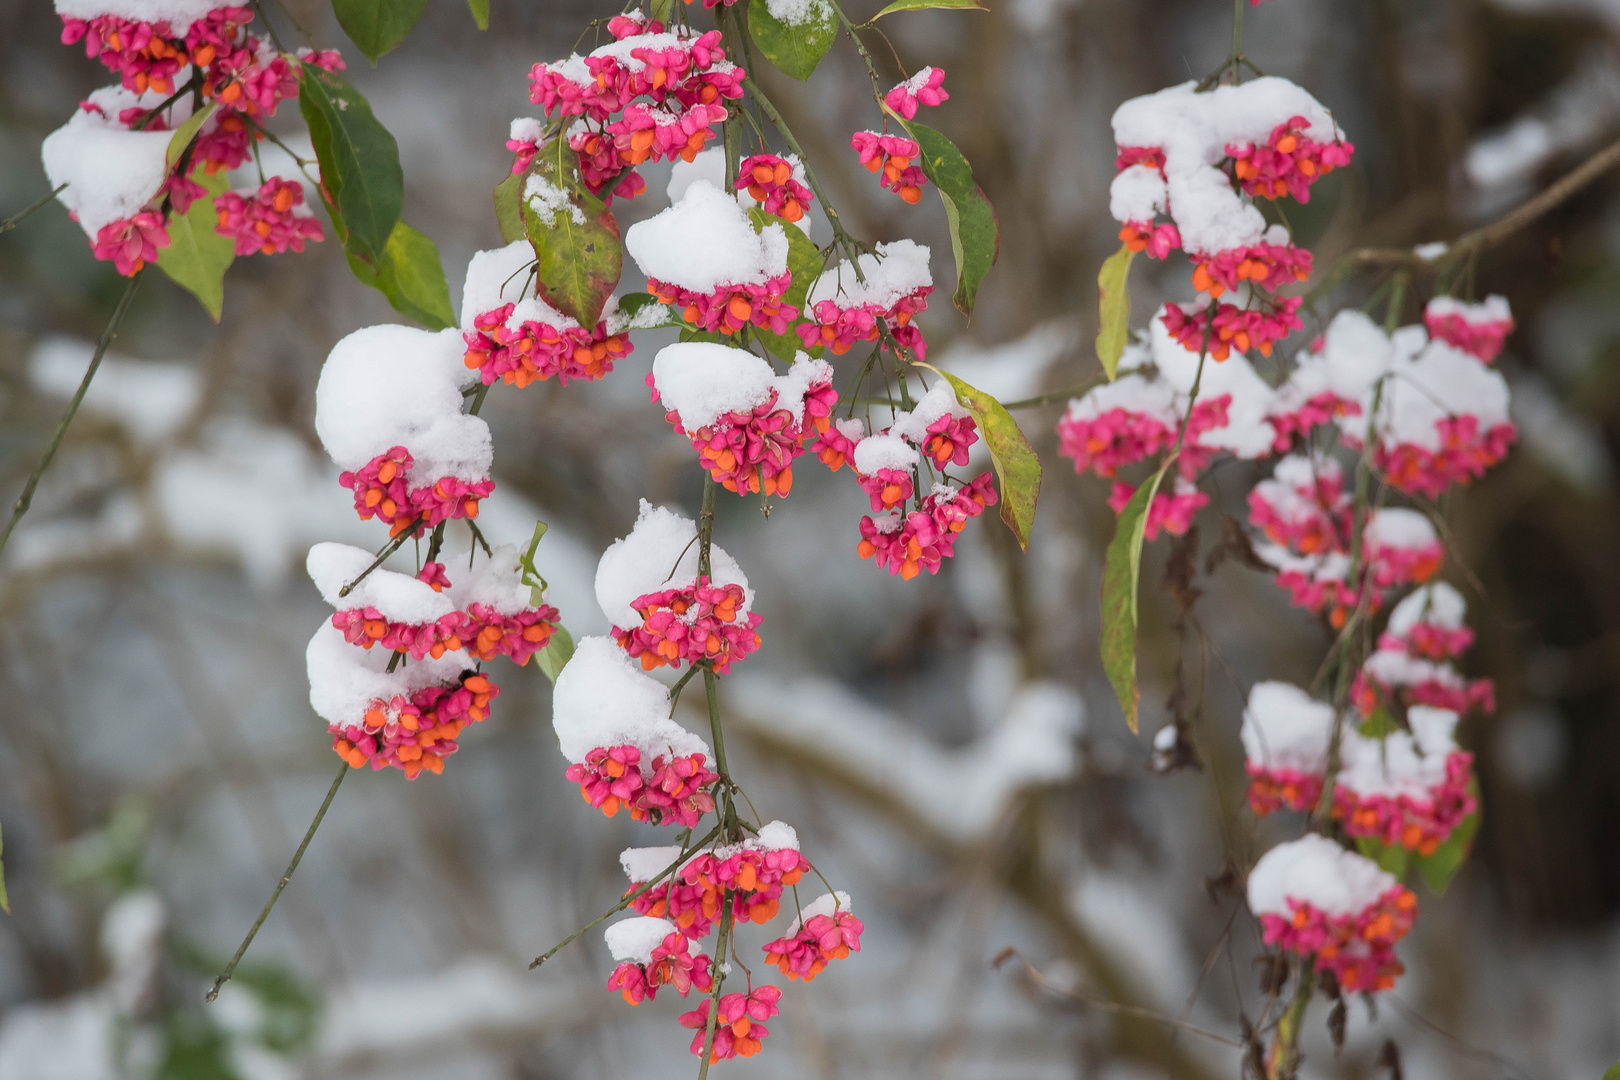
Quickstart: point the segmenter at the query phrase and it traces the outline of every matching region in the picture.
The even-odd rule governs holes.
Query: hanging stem
[[[0,539],[0,553],[4,549],[21,518],[27,513],[38,485],[64,438],[68,428],[74,418],[132,300],[140,276],[144,271],[144,267],[132,276],[99,340],[89,365],[77,389],[44,454],[28,479],[22,493],[14,505],[12,514]]]
[[[730,940],[733,921],[733,901],[731,889],[722,893],[722,913],[715,957],[712,963],[713,984],[710,994],[704,1041],[698,1080],[706,1080],[718,1022],[718,1006],[725,974],[721,969]]]
[[[1300,975],[1294,996],[1285,1012],[1278,1020],[1274,1041],[1265,1061],[1265,1080],[1287,1080],[1296,1075],[1300,1059],[1297,1045],[1300,1031],[1314,986],[1314,969],[1307,967]]]
[[[231,979],[238,964],[243,957],[291,879],[341,785],[352,767],[344,760],[327,794],[287,867],[258,916],[236,951],[206,995],[206,1002],[215,1002],[223,985]]]

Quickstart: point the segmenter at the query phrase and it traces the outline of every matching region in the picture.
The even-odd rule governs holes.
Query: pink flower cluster
[[[692,432],[684,426],[678,411],[666,410],[666,418],[677,433],[687,435],[698,454],[700,464],[726,489],[738,494],[762,492],[768,496],[787,497],[793,485],[792,462],[804,453],[812,432],[826,432],[838,396],[827,375],[810,384],[803,397],[801,417],[779,405],[779,393],[773,388],[768,399],[747,413],[738,411],[723,414],[707,425]]]
[[[396,446],[374,458],[359,470],[342,472],[338,483],[353,491],[356,510],[363,521],[378,517],[390,526],[391,535],[397,536],[408,531],[419,537],[426,528],[447,520],[477,517],[480,500],[488,496],[495,485],[488,479],[470,483],[451,476],[440,477],[432,483],[416,487],[410,485],[414,458],[404,446]]]
[[[1398,845],[1423,856],[1431,855],[1462,821],[1477,810],[1478,801],[1469,789],[1473,779],[1471,753],[1456,749],[1446,757],[1444,780],[1418,797],[1410,795],[1360,794],[1343,785],[1336,786],[1333,813],[1350,837],[1370,838],[1386,845]]]
[[[802,978],[809,981],[822,971],[830,960],[847,958],[850,953],[860,951],[860,935],[865,930],[862,921],[848,911],[837,911],[831,915],[814,915],[797,930],[766,945],[766,962],[779,968],[790,981]]]
[[[773,986],[765,985],[753,989],[748,993],[730,993],[720,997],[716,1014],[716,1027],[709,1059],[710,1064],[736,1057],[750,1057],[762,1050],[762,1041],[770,1032],[762,1021],[777,1014],[781,991]],[[691,1047],[693,1053],[701,1056],[707,1039],[710,1001],[706,999],[699,1003],[698,1008],[679,1017],[681,1026],[696,1030]]]
[[[514,328],[508,326],[516,304],[508,303],[475,316],[472,330],[462,332],[467,349],[463,362],[470,369],[478,370],[483,384],[492,385],[497,379],[519,388],[556,376],[563,386],[570,380],[595,380],[611,372],[614,364],[634,351],[627,332],[609,333],[606,321],[599,321],[593,332],[574,325],[561,330],[547,322],[526,320]]]
[[[1424,315],[1425,325],[1431,338],[1443,341],[1489,364],[1499,355],[1515,325],[1506,302],[1500,297],[1493,297],[1482,304],[1463,304],[1446,297],[1436,297],[1426,307]]]
[[[624,629],[613,627],[613,636],[631,657],[638,659],[644,671],[667,665],[677,669],[684,663],[710,662],[717,674],[725,674],[733,661],[743,659],[761,646],[762,640],[756,629],[764,617],[755,611],[743,616],[738,612],[745,599],[741,586],[712,584],[708,577],[700,577],[694,585],[681,589],[667,589],[635,598],[632,605],[644,618],[640,626]]]
[[[621,174],[649,160],[656,161],[678,158],[690,162],[715,134],[714,126],[728,118],[722,100],[741,97],[744,72],[726,60],[719,30],[695,36],[684,28],[668,34],[660,21],[620,15],[609,22],[616,41],[585,56],[534,66],[530,74],[530,100],[543,108],[547,116],[579,116],[581,126],[570,134],[570,147],[578,153],[587,184],[599,193],[616,183],[613,193],[630,198],[645,185],[625,184]],[[624,42],[646,39],[626,49]]]
[[[1171,335],[1192,353],[1204,352],[1217,361],[1225,360],[1234,349],[1241,353],[1254,349],[1269,357],[1275,343],[1304,325],[1297,313],[1302,301],[1298,296],[1256,300],[1257,306],[1242,309],[1231,303],[1167,304],[1161,319]]]
[[[851,136],[851,147],[857,152],[860,162],[870,172],[880,174],[882,187],[899,195],[906,202],[914,204],[920,200],[922,186],[927,182],[921,166],[911,163],[921,157],[921,146],[911,138],[870,131],[858,131]]]
[[[463,611],[454,611],[428,623],[409,623],[388,619],[376,607],[341,609],[332,616],[332,625],[343,633],[346,641],[368,650],[380,644],[386,651],[403,653],[415,660],[440,658],[448,651],[464,650],[476,659],[486,661],[504,655],[520,666],[548,644],[559,618],[556,609],[544,603],[506,616],[487,604],[474,601]],[[417,577],[439,591],[450,585],[442,563],[428,562]]]
[[[1416,898],[1410,890],[1398,884],[1381,895],[1377,901],[1352,914],[1330,915],[1311,904],[1290,899],[1291,918],[1270,912],[1259,915],[1265,944],[1278,946],[1313,962],[1317,972],[1332,971],[1344,991],[1369,993],[1392,988],[1396,978],[1406,970],[1394,951],[1394,946],[1410,929],[1416,914]]]
[[[1261,241],[1252,245],[1227,249],[1196,260],[1192,280],[1195,290],[1208,293],[1213,300],[1247,282],[1272,291],[1309,277],[1313,258],[1309,251],[1291,244],[1272,244]]]
[[[1145,251],[1150,258],[1161,259],[1166,258],[1170,252],[1179,248],[1182,242],[1179,231],[1173,222],[1158,223],[1133,221],[1123,224],[1118,237],[1130,251],[1140,253]]]
[[[919,330],[912,321],[913,315],[925,309],[933,286],[924,286],[898,298],[887,310],[874,303],[841,306],[835,299],[822,300],[815,304],[808,318],[794,329],[807,348],[828,347],[834,355],[843,355],[858,341],[877,341],[885,328],[899,344],[910,349],[919,360],[926,360],[926,344]]]
[[[1310,124],[1304,116],[1296,116],[1277,126],[1264,145],[1245,144],[1228,146],[1226,150],[1233,163],[1233,174],[1246,194],[1273,199],[1288,195],[1303,204],[1309,201],[1309,189],[1316,181],[1334,169],[1348,164],[1354,151],[1354,145],[1343,139],[1328,143],[1318,143],[1302,133]]]
[[[157,261],[159,250],[168,248],[171,243],[164,218],[158,211],[146,210],[137,213],[128,219],[107,224],[100,229],[93,245],[93,254],[98,260],[112,261],[118,274],[131,277],[148,263]]]
[[[684,756],[657,755],[648,770],[643,770],[640,751],[632,745],[592,749],[584,763],[570,765],[565,778],[580,785],[583,800],[612,818],[621,807],[628,809],[633,820],[690,827],[715,808],[710,789],[719,776],[707,768],[705,754],[699,753]]]
[[[884,106],[907,120],[915,119],[920,106],[938,106],[951,96],[942,88],[945,74],[942,68],[926,67],[907,80],[895,86],[884,95]]]
[[[333,748],[353,769],[369,764],[374,771],[390,766],[404,771],[408,779],[414,779],[423,771],[442,773],[443,759],[457,751],[456,737],[467,724],[483,721],[500,689],[483,674],[465,673],[457,687],[427,687],[408,695],[396,695],[388,700],[373,700],[360,722],[345,725],[331,724],[327,729],[333,737]]]
[[[969,520],[998,501],[991,473],[985,472],[967,485],[955,488],[939,486],[921,501],[918,509],[904,514],[892,513],[876,519],[869,516],[861,518],[858,553],[862,559],[870,558],[891,574],[910,580],[926,568],[930,574],[937,574],[944,559],[953,555],[955,537]]]
[[[1306,812],[1313,810],[1320,800],[1324,783],[1323,775],[1292,768],[1270,767],[1252,760],[1245,764],[1249,781],[1247,800],[1253,813],[1262,816],[1283,810]]]
[[[1067,414],[1058,421],[1059,453],[1074,459],[1076,473],[1089,470],[1104,478],[1112,478],[1121,466],[1134,464],[1170,446],[1175,440],[1175,431],[1158,416],[1117,407],[1108,410],[1090,420]]]
[[[217,233],[235,239],[235,255],[242,256],[254,253],[273,254],[290,249],[301,254],[306,241],[321,241],[324,237],[322,227],[304,204],[303,188],[299,182],[272,177],[255,193],[246,197],[234,192],[223,193],[214,200],[218,215]]]
[[[762,283],[721,284],[710,293],[701,293],[649,278],[647,289],[663,303],[672,305],[681,311],[683,319],[696,328],[726,335],[734,334],[750,324],[779,335],[786,334],[789,326],[801,314],[797,306],[785,302],[784,297],[791,284],[791,274],[785,272]]]
[[[792,163],[776,155],[765,153],[745,158],[740,165],[740,174],[734,185],[737,190],[746,189],[765,211],[792,223],[801,220],[814,196],[809,188],[794,178]]]
[[[1468,484],[1504,458],[1517,436],[1515,426],[1507,422],[1496,424],[1482,431],[1478,416],[1460,415],[1436,421],[1441,447],[1432,450],[1415,443],[1380,444],[1375,448],[1374,461],[1390,485],[1409,494],[1423,494],[1435,499],[1452,484]]]
[[[693,988],[706,993],[712,986],[712,959],[701,952],[694,957],[689,952],[690,939],[677,932],[668,935],[651,953],[651,962],[645,965],[629,961],[620,963],[609,978],[608,989],[620,991],[626,1002],[634,1006],[645,1000],[654,1000],[660,986],[671,986],[684,998]]]

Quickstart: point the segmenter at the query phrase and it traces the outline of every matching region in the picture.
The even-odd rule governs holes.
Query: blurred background
[[[307,704],[302,649],[328,612],[301,570],[308,545],[329,538],[375,547],[380,530],[357,520],[312,432],[313,386],[330,345],[359,326],[398,319],[328,244],[232,266],[220,325],[162,275],[145,274],[125,328],[0,568],[0,819],[12,915],[0,918],[0,1080],[599,1077],[695,1070],[675,999],[629,1008],[604,986],[612,964],[597,932],[532,974],[526,963],[621,895],[618,851],[660,836],[582,804],[549,729],[549,685],[535,668],[500,667],[501,701],[440,776],[358,775],[347,784],[235,981],[206,1009],[201,995],[254,917],[332,779],[329,739]],[[1029,553],[992,517],[972,524],[940,576],[900,583],[855,556],[862,493],[811,462],[766,520],[759,501],[722,498],[715,539],[740,560],[758,594],[766,647],[721,684],[733,769],[765,819],[782,817],[868,925],[862,954],[788,990],[763,1056],[718,1067],[736,1077],[1236,1077],[1242,1029],[1262,1008],[1255,925],[1229,883],[1298,821],[1255,822],[1241,807],[1240,701],[1256,679],[1310,680],[1329,637],[1265,578],[1229,558],[1209,574],[1183,634],[1161,582],[1168,543],[1151,546],[1143,602],[1144,736],[1129,735],[1096,658],[1101,551],[1113,529],[1104,484],[1055,456],[1058,404],[1019,412],[1047,470]],[[1496,680],[1500,712],[1463,726],[1484,786],[1484,823],[1471,861],[1441,899],[1420,890],[1421,919],[1401,950],[1410,972],[1374,1009],[1352,1001],[1344,1049],[1334,1054],[1321,1002],[1308,1018],[1304,1076],[1386,1076],[1392,1039],[1407,1077],[1594,1077],[1620,1055],[1620,252],[1620,172],[1602,179],[1480,261],[1477,291],[1506,294],[1520,326],[1504,355],[1521,441],[1506,464],[1447,503],[1455,551],[1446,573],[1468,596],[1478,640],[1466,667]],[[1246,13],[1245,50],[1262,70],[1297,80],[1335,112],[1357,155],[1289,216],[1323,268],[1350,248],[1443,241],[1494,218],[1620,135],[1620,5],[1613,0],[1274,0]],[[1001,252],[970,327],[938,295],[921,323],[941,364],[1008,400],[1093,378],[1096,270],[1118,243],[1107,210],[1112,110],[1126,98],[1207,73],[1227,54],[1232,8],[1219,0],[988,0],[989,11],[891,16],[868,42],[889,77],[930,63],[948,70],[951,100],[929,119],[962,146],[1001,218]],[[470,254],[500,244],[488,192],[507,172],[507,122],[530,112],[525,73],[566,53],[603,5],[497,1],[484,34],[457,0],[435,0],[407,44],[371,69],[318,0],[266,5],[285,39],[342,48],[353,80],[401,143],[409,220],[438,241],[455,299]],[[603,383],[494,390],[497,489],[480,523],[494,542],[520,542],[545,518],[539,566],[574,637],[607,628],[589,588],[598,554],[633,523],[639,497],[697,511],[702,476],[641,383],[662,340],[649,333]],[[123,285],[56,205],[0,238],[0,494],[8,505],[42,450]],[[937,280],[950,280],[943,216],[931,194],[913,208],[880,191],[847,148],[848,131],[877,125],[864,71],[842,42],[806,87],[758,71],[855,233],[931,243]],[[58,38],[61,24],[44,0],[0,0],[0,217],[46,192],[38,145],[108,73]],[[1200,553],[1211,552],[1259,468],[1218,465]],[[1179,708],[1201,767],[1154,772],[1148,740]],[[1161,298],[1190,298],[1184,262],[1137,267],[1137,325]],[[1292,348],[1381,283],[1365,272],[1317,309]],[[621,226],[668,205],[655,167]],[[1094,1004],[1104,999],[1183,1019],[1218,1039]],[[856,22],[879,4],[850,0]]]

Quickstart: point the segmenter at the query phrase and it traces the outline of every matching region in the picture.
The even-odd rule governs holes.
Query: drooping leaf
[[[1140,560],[1148,509],[1170,463],[1166,461],[1152,477],[1138,488],[1117,518],[1116,531],[1106,553],[1102,587],[1102,620],[1100,650],[1105,671],[1116,693],[1130,730],[1134,733],[1138,730],[1139,692],[1136,675],[1136,647],[1138,620],[1138,591]]]
[[[788,269],[792,276],[790,286],[784,295],[784,302],[800,309],[802,315],[810,287],[823,270],[824,262],[820,251],[804,232],[794,225],[755,207],[748,211],[756,232],[774,225],[783,229],[789,242]],[[778,335],[766,329],[755,327],[750,332],[775,355],[785,361],[791,361],[798,351],[806,351],[813,356],[819,356],[825,351],[823,346],[808,350],[790,324],[786,334]]]
[[[976,0],[894,0],[872,17],[868,24],[890,13],[931,9],[958,9],[989,10]]]
[[[568,631],[559,624],[554,629],[546,647],[534,655],[540,670],[554,684],[558,675],[574,653],[574,643]]]
[[[309,130],[320,169],[324,198],[346,249],[372,264],[381,260],[403,206],[403,179],[396,140],[375,118],[366,99],[337,75],[310,64],[304,64],[300,78],[299,107]]]
[[[522,190],[527,173],[512,174],[495,187],[493,196],[497,220],[502,238],[508,244],[527,238],[520,211]]]
[[[204,108],[196,112],[174,130],[166,151],[166,165],[168,170],[174,170],[202,127],[218,108],[218,100],[213,100]]]
[[[172,214],[168,226],[170,246],[159,251],[157,265],[167,276],[196,296],[216,323],[221,319],[223,299],[223,276],[234,259],[235,240],[217,233],[218,218],[214,198],[224,192],[228,183],[222,171],[211,177],[200,171],[195,177],[207,191],[207,196],[195,199],[185,214]]]
[[[1011,415],[995,398],[973,387],[952,374],[935,370],[950,383],[960,403],[970,411],[989,450],[999,483],[1001,518],[1014,533],[1023,549],[1027,550],[1030,531],[1034,520],[1041,481],[1041,466],[1037,455]]]
[[[537,256],[537,290],[553,308],[576,319],[584,327],[594,327],[622,272],[623,249],[617,221],[601,200],[590,193],[579,179],[575,157],[561,138],[548,145],[534,160],[521,188],[520,212],[525,231]]]
[[[10,915],[9,902],[5,886],[4,875],[4,867],[3,860],[0,860],[0,910]],[[3,834],[0,834],[0,855],[3,855]]]
[[[1386,844],[1370,837],[1359,837],[1355,840],[1361,854],[1377,863],[1379,867],[1392,875],[1398,880],[1404,879],[1408,867],[1409,855],[1408,849],[1400,844]]]
[[[1449,836],[1431,854],[1416,858],[1418,870],[1430,889],[1437,895],[1443,894],[1450,882],[1466,860],[1480,823],[1481,812],[1479,808],[1480,791],[1477,779],[1471,779],[1468,790],[1476,802],[1476,810],[1458,824]]]
[[[531,542],[524,554],[519,557],[521,572],[520,581],[530,588],[531,606],[538,607],[544,602],[544,596],[547,586],[545,579],[537,571],[534,562],[535,553],[540,541],[548,530],[549,526],[544,521],[537,521],[531,538]]]
[[[332,7],[342,29],[374,66],[379,58],[402,44],[425,10],[427,0],[332,0]],[[487,25],[487,0],[483,0],[485,13],[480,29]],[[474,8],[475,20],[478,11]]]
[[[489,0],[467,0],[470,11],[480,31],[487,31],[489,24],[489,13],[490,9]]]
[[[416,320],[431,329],[441,330],[455,325],[455,318],[437,247],[432,240],[403,221],[398,222],[381,259],[373,264],[349,250],[347,255],[350,268],[357,280],[382,292],[395,310]]]
[[[1096,343],[1097,355],[1110,382],[1116,377],[1119,362],[1128,339],[1130,314],[1130,301],[1128,289],[1128,272],[1135,253],[1125,245],[1103,262],[1098,278],[1100,320]]]
[[[1620,1080],[1620,1061],[1609,1067],[1603,1075],[1602,1080]]]
[[[938,189],[946,212],[957,273],[957,283],[952,303],[966,315],[971,316],[979,286],[995,262],[999,251],[999,228],[994,208],[974,180],[970,164],[950,140],[938,131],[890,112],[922,149],[920,164],[926,176]]]
[[[802,5],[804,9],[802,21],[791,23],[779,19],[770,9],[769,0],[749,0],[748,21],[749,34],[760,51],[779,69],[792,78],[802,81],[809,79],[822,57],[827,53],[837,36],[838,24],[829,0],[808,0]]]

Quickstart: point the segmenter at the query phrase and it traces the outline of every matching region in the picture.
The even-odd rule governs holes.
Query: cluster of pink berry
[[[194,177],[236,168],[246,162],[281,102],[297,95],[300,64],[335,70],[344,66],[337,52],[303,49],[289,56],[245,28],[255,17],[248,7],[219,6],[212,0],[178,0],[163,7],[165,18],[152,18],[152,5],[123,0],[75,0],[57,4],[63,19],[63,44],[83,43],[87,54],[120,75],[120,85],[93,92],[68,124],[47,138],[42,154],[51,183],[65,187],[59,197],[89,236],[96,258],[111,261],[119,273],[132,276],[170,246],[169,219],[209,193]],[[324,238],[299,181],[274,176],[245,191],[224,193],[214,198],[219,234],[234,239],[238,255],[302,250],[305,242]],[[170,155],[172,131],[189,120],[204,102],[212,109],[184,154]],[[108,155],[116,156],[117,170],[109,174]]]

